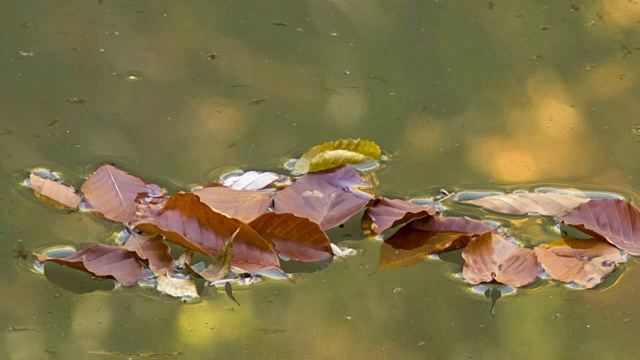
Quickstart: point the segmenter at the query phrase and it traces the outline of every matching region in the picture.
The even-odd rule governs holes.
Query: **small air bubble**
[[[124,76],[125,81],[130,82],[136,82],[142,80],[143,77],[142,72],[134,70],[126,73]]]
[[[632,134],[636,135],[640,135],[640,125],[636,125],[631,128],[631,130]]]

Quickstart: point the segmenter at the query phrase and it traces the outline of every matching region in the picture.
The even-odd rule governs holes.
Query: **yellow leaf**
[[[294,172],[302,174],[309,172],[317,172],[336,168],[345,164],[356,164],[368,161],[378,161],[381,155],[381,151],[379,146],[373,142],[359,139],[344,139],[340,140],[327,142],[316,146],[307,151],[297,162],[294,168]]]

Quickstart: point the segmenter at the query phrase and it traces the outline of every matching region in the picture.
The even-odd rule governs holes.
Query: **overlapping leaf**
[[[129,237],[123,247],[128,250],[135,252],[138,256],[140,258],[148,261],[149,267],[156,276],[167,274],[172,272],[174,265],[174,261],[170,254],[171,249],[167,244],[162,241],[162,237],[158,235],[143,235],[133,232]]]
[[[632,255],[640,255],[640,212],[637,207],[623,200],[613,199],[596,199],[581,205],[574,210],[562,216],[558,217],[558,220],[577,229],[593,236],[605,239],[615,246],[623,250]]]
[[[472,200],[462,201],[460,202],[476,205],[486,209],[501,213],[512,214],[521,214],[536,213],[546,216],[554,216],[566,213],[568,211],[575,208],[581,204],[588,202],[588,198],[552,193],[515,193],[511,194],[488,196]]]
[[[504,284],[516,287],[524,286],[533,283],[541,270],[534,251],[509,242],[502,235],[495,233],[485,233],[474,239],[468,245],[461,255],[465,260],[463,271],[463,276],[469,283],[474,284],[495,280]]]
[[[416,218],[433,215],[437,213],[435,206],[431,205],[423,206],[411,203],[403,200],[382,198],[376,200],[373,205],[367,208],[362,219],[361,224],[363,231],[366,235],[378,235],[391,228]]]
[[[197,271],[188,264],[191,262],[190,255],[185,255],[184,263],[187,268],[192,273],[212,283],[226,277],[230,271],[232,260],[233,241],[240,231],[239,227],[226,242],[221,251],[219,251],[216,261],[202,271]]]
[[[624,260],[617,248],[602,240],[590,239],[583,240],[567,237],[557,241],[534,249],[538,259],[544,269],[552,278],[564,282],[574,282],[587,288],[592,288],[601,282],[604,277],[605,277],[616,269],[616,264],[622,263]]]
[[[174,297],[185,298],[197,298],[198,296],[196,285],[194,281],[189,279],[172,277],[171,275],[167,274],[165,275],[158,276],[156,288],[158,291]]]
[[[154,202],[149,199],[161,199],[163,196],[162,189],[156,185],[150,184],[119,169],[109,164],[104,164],[99,168],[86,180],[81,189],[84,194],[86,202],[89,208],[105,218],[113,221],[126,223],[132,221],[136,215],[136,204],[147,197],[149,202]]]
[[[322,229],[327,230],[338,226],[344,223],[365,207],[368,202],[372,197],[366,193],[358,190],[369,187],[360,178],[355,170],[348,165],[331,172],[308,174],[299,177],[294,184],[276,193],[274,200],[276,213],[291,213],[301,217],[305,217],[319,224]]]
[[[242,190],[253,191],[266,188],[277,180],[281,178],[281,176],[272,172],[268,172],[248,171],[240,175],[226,176],[222,182],[223,186],[236,190]]]
[[[296,163],[293,171],[301,175],[308,172],[317,172],[336,168],[346,164],[356,164],[371,161],[378,161],[381,155],[381,151],[378,145],[370,141],[355,139],[345,139],[341,140],[327,142],[316,146],[307,151]]]
[[[278,253],[283,254],[295,260],[306,261],[318,261],[334,256],[333,251],[328,237],[318,224],[306,218],[302,218],[289,213],[275,213],[272,212],[263,214],[249,224],[256,232],[266,239],[272,241],[275,245],[274,250]]]
[[[138,280],[146,279],[146,273],[135,254],[123,248],[116,246],[110,246],[102,244],[95,244],[83,249],[72,255],[62,258],[52,258],[42,254],[34,254],[40,262],[44,262],[49,261],[87,272],[99,277],[106,277],[113,278],[119,282],[124,286],[131,286],[136,284]]]
[[[207,188],[197,189],[193,191],[200,199],[204,203],[216,211],[245,222],[249,222],[266,212],[271,203],[272,194],[268,192],[233,190],[223,187],[209,187]]]
[[[149,233],[161,233],[168,240],[188,249],[215,257],[239,227],[240,231],[234,241],[233,256],[232,264],[247,271],[268,268],[279,268],[279,263],[271,242],[264,239],[246,224],[236,219],[230,218],[213,210],[201,201],[196,194],[180,192],[172,196],[163,204],[139,205],[138,219],[133,223],[134,227]]]
[[[30,185],[36,196],[44,202],[57,208],[68,210],[77,210],[81,199],[80,195],[77,195],[74,189],[67,186],[58,181],[41,176],[38,172],[32,172],[30,175]]]

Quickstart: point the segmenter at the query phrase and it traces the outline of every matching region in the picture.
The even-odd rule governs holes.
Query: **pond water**
[[[543,282],[498,300],[491,316],[491,299],[471,293],[469,286],[455,276],[461,269],[460,262],[430,260],[410,267],[376,272],[380,243],[362,236],[357,220],[329,233],[333,242],[362,249],[359,256],[337,261],[321,272],[297,274],[295,282],[272,281],[233,290],[241,306],[210,288],[196,304],[185,304],[138,287],[77,294],[66,290],[29,270],[31,263],[16,258],[15,247],[37,250],[54,245],[80,246],[93,241],[109,242],[123,227],[84,213],[67,214],[43,204],[20,184],[34,166],[57,170],[75,187],[103,162],[111,162],[172,192],[207,182],[224,167],[282,171],[284,161],[323,141],[352,137],[376,141],[392,158],[378,173],[380,194],[399,197],[431,197],[443,189],[514,190],[546,185],[616,192],[637,201],[640,175],[638,124],[640,105],[640,3],[628,0],[471,2],[438,1],[306,0],[289,6],[276,1],[144,1],[100,0],[57,2],[0,2],[0,141],[1,152],[0,205],[0,286],[4,298],[0,310],[0,357],[4,359],[235,358],[328,359],[636,358],[638,354],[640,265],[632,258],[602,285],[592,291],[574,290],[556,282]],[[514,228],[517,237],[549,237],[544,220],[488,216],[470,208],[468,215],[489,218]]]

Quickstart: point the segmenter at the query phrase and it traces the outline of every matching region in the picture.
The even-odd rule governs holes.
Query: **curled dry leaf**
[[[376,200],[373,205],[367,208],[361,222],[361,226],[365,235],[378,235],[391,228],[414,219],[431,215],[435,215],[437,211],[434,205],[422,206],[405,201],[396,199],[381,198]]]
[[[588,239],[583,240],[567,237],[557,241],[534,249],[538,259],[545,271],[554,279],[564,282],[574,282],[587,288],[592,288],[601,282],[603,278],[615,270],[617,264],[624,262],[624,260],[617,248],[602,240]]]
[[[638,208],[624,200],[612,199],[596,199],[581,205],[573,211],[559,217],[558,220],[577,229],[595,237],[602,238],[619,248],[624,250],[631,255],[640,255],[640,212]]]
[[[136,215],[136,204],[141,202],[146,199],[148,202],[155,203],[154,199],[159,201],[163,200],[163,195],[162,190],[156,185],[150,184],[119,169],[109,164],[104,164],[99,168],[86,180],[81,189],[85,196],[86,203],[91,210],[98,213],[105,218],[113,221],[126,223],[132,221]]]
[[[197,289],[194,281],[189,279],[181,278],[175,278],[168,274],[157,277],[157,283],[156,288],[158,291],[174,297],[185,298],[197,298],[198,296]]]
[[[245,222],[249,222],[266,212],[271,203],[272,193],[268,192],[233,190],[223,187],[211,187],[207,188],[197,189],[193,191],[200,199],[204,203],[216,211]]]
[[[276,213],[291,213],[301,217],[305,217],[319,224],[323,230],[334,228],[346,222],[363,208],[372,197],[358,190],[369,187],[360,178],[355,170],[348,165],[331,172],[304,175],[297,179],[294,184],[276,193],[274,200]]]
[[[575,208],[581,204],[588,202],[588,198],[574,196],[554,193],[514,193],[512,194],[488,196],[473,200],[461,201],[463,203],[476,205],[486,209],[501,213],[510,214],[520,214],[537,213],[544,216],[554,216],[566,213],[568,211]]]
[[[87,272],[99,277],[105,277],[112,278],[119,282],[124,286],[131,286],[136,284],[138,280],[146,279],[146,273],[135,254],[121,247],[96,244],[83,249],[72,255],[62,258],[52,258],[45,255],[34,253],[34,254],[40,262],[50,261],[76,269]]]
[[[138,217],[132,226],[149,233],[161,233],[168,240],[187,249],[216,257],[224,245],[239,227],[240,231],[234,241],[233,258],[232,264],[247,271],[272,268],[280,268],[277,256],[273,250],[273,244],[263,238],[247,225],[239,220],[228,217],[213,210],[201,201],[196,194],[180,192],[172,196],[163,204],[139,205]]]
[[[185,263],[190,272],[194,273],[212,283],[226,277],[230,270],[232,258],[233,241],[241,229],[239,227],[226,242],[223,248],[219,253],[215,262],[211,265],[202,271],[198,272],[189,266],[187,262]]]
[[[381,155],[381,151],[378,145],[373,142],[359,139],[344,139],[340,140],[327,142],[316,146],[304,153],[294,166],[294,173],[303,174],[309,172],[317,172],[336,168],[346,164],[356,164],[371,161],[378,161]]]
[[[44,202],[59,209],[70,210],[77,210],[81,199],[80,195],[77,195],[74,189],[67,186],[58,181],[48,178],[40,176],[37,171],[30,174],[30,185],[37,197]]]
[[[318,261],[334,256],[329,239],[323,230],[317,224],[306,218],[302,218],[289,213],[276,213],[270,212],[263,214],[249,224],[256,232],[266,239],[272,241],[275,245],[274,250],[278,253],[283,254],[295,260],[306,261]]]
[[[524,286],[534,282],[541,270],[534,251],[509,242],[502,235],[495,233],[485,233],[469,242],[462,255],[465,261],[463,269],[463,276],[469,283],[474,284],[495,280],[501,283],[515,287]]]
[[[138,256],[140,258],[148,261],[150,268],[155,275],[158,276],[170,273],[173,271],[174,261],[170,254],[171,249],[167,244],[162,241],[162,236],[158,235],[144,235],[133,232],[129,237],[123,247],[128,250],[135,252]]]
[[[277,180],[281,178],[281,175],[271,172],[248,171],[240,175],[228,176],[223,179],[222,181],[223,186],[236,190],[243,190],[252,191],[266,188]]]

